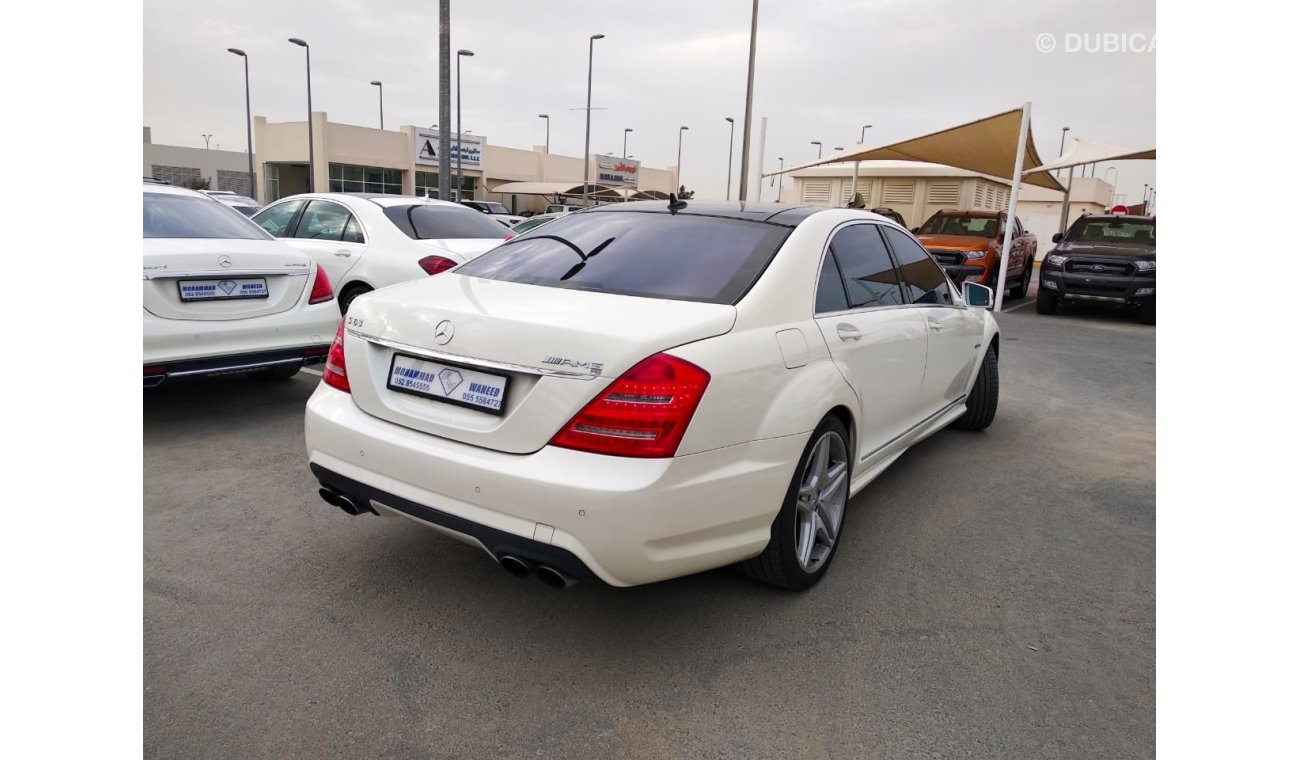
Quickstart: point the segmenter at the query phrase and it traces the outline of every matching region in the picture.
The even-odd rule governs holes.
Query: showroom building
[[[316,191],[389,193],[437,197],[440,163],[438,155],[439,129],[405,125],[394,131],[330,122],[325,112],[313,112],[312,137]],[[456,161],[457,139],[452,133],[451,186],[455,198],[502,201],[513,213],[540,211],[554,199],[546,194],[496,193],[493,188],[508,184],[528,183],[533,187],[582,186],[583,159],[547,153],[543,145],[529,150],[493,145],[486,136],[465,132],[460,138],[459,168]],[[253,118],[256,167],[260,176],[258,199],[263,204],[308,190],[308,133],[306,121],[272,123],[260,116]],[[671,171],[647,168],[632,160],[592,154],[590,174],[592,184],[603,182],[608,186],[666,193],[673,190]]]

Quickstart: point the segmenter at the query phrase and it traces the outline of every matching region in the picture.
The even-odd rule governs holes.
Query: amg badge
[[[576,369],[585,369],[589,370],[591,375],[595,376],[599,376],[603,368],[603,364],[583,361],[577,361],[566,358],[554,356],[546,356],[541,363],[558,366],[569,367]]]

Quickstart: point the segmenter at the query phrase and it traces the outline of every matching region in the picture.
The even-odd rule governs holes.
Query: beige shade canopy
[[[1022,108],[1012,110],[926,135],[870,150],[859,146],[824,157],[820,160],[786,168],[782,171],[766,173],[764,177],[831,163],[879,160],[900,160],[930,162],[967,170],[994,177],[1011,180],[1015,171]],[[1023,182],[1057,190],[1065,189],[1052,175],[1045,173],[1028,174],[1030,170],[1043,166],[1029,132],[1024,160]]]
[[[1074,139],[1070,147],[1058,160],[1025,170],[1024,174],[1038,173],[1071,167],[1108,161],[1142,159],[1156,159],[1156,152],[1154,148],[1147,150],[1133,150],[1094,141]],[[1032,178],[1026,176],[1024,182],[1032,182]]]

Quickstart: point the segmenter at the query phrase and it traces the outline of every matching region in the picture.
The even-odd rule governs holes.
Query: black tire
[[[997,412],[999,392],[998,356],[991,348],[985,355],[974,385],[967,399],[967,409],[965,414],[952,423],[953,428],[975,431],[986,429],[992,422]]]
[[[755,580],[788,590],[804,590],[818,582],[830,566],[842,535],[847,513],[849,484],[851,483],[853,458],[850,437],[841,422],[833,416],[827,416],[812,434],[796,467],[780,511],[772,523],[769,543],[762,553],[737,565],[739,570]],[[797,502],[801,485],[818,443],[828,433],[839,436],[846,454],[843,505],[832,546],[813,572],[807,572],[801,565],[797,556],[799,519]]]
[[[341,314],[346,315],[348,309],[352,301],[357,297],[373,290],[369,286],[362,284],[353,284],[344,288],[338,298],[338,302]]]
[[[1040,279],[1039,289],[1036,298],[1036,310],[1038,314],[1047,315],[1051,315],[1056,314],[1059,302],[1059,299],[1053,296],[1044,288]]]
[[[1143,304],[1139,309],[1138,314],[1138,319],[1139,323],[1147,325],[1156,325],[1156,303],[1152,301]]]
[[[1025,268],[1017,285],[1011,288],[1010,295],[1014,299],[1022,299],[1027,295],[1030,285],[1032,277],[1032,265],[1028,264]]]
[[[297,375],[302,365],[292,364],[294,365],[284,365],[254,372],[250,374],[251,378],[261,381],[280,381],[287,380]]]

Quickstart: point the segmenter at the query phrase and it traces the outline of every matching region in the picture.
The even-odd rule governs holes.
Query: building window
[[[423,197],[428,197],[436,199],[439,197],[438,180],[438,172],[415,171],[415,195]],[[462,177],[459,200],[470,200],[474,199],[475,177]],[[452,191],[456,190],[456,176],[451,177]]]
[[[267,163],[263,165],[264,169],[265,195],[265,203],[270,203],[276,201],[281,197],[280,193],[279,174],[279,165],[271,163]]]
[[[182,187],[193,187],[199,184],[202,179],[200,169],[191,167],[183,167],[151,165],[151,178]]]
[[[246,171],[234,171],[217,169],[217,189],[232,191],[245,196],[254,197],[252,176]]]
[[[402,170],[374,167],[329,163],[329,192],[358,192],[402,195]]]

